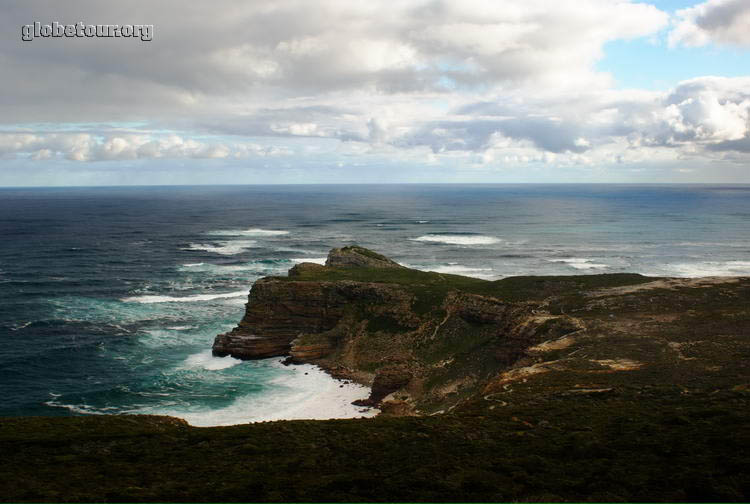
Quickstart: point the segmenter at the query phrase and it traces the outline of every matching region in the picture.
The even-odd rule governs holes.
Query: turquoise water
[[[335,399],[343,404],[365,391],[344,390],[310,367],[284,367],[275,360],[248,362],[211,357],[209,350],[215,334],[231,329],[242,316],[249,287],[260,276],[283,274],[298,261],[323,261],[329,248],[357,242],[412,267],[492,279],[521,274],[585,274],[623,271],[672,276],[750,275],[750,186],[694,186],[524,185],[478,186],[405,185],[401,186],[302,186],[0,189],[0,380],[4,395],[0,415],[52,415],[130,413],[166,413],[184,417],[198,424],[229,423],[261,419],[303,416],[316,404]]]

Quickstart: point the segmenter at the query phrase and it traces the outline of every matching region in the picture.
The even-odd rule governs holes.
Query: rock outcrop
[[[750,299],[750,279],[733,279],[681,283],[629,274],[594,275],[570,277],[515,277],[492,281],[412,270],[359,246],[332,250],[325,265],[306,263],[296,265],[287,276],[260,278],[251,289],[244,319],[230,332],[215,337],[213,354],[252,360],[285,355],[290,363],[315,363],[337,378],[354,380],[371,387],[371,393],[356,404],[376,406],[389,415],[433,414],[455,410],[480,400],[496,408],[520,397],[569,397],[590,395],[604,391],[615,395],[624,382],[652,384],[656,379],[673,386],[695,386],[706,372],[713,373],[712,383],[720,383],[728,368],[736,371],[737,363],[721,357],[735,355],[743,345],[744,312],[738,312],[737,300]],[[724,302],[735,317],[719,317],[711,311]],[[715,331],[722,331],[722,338],[711,338]],[[705,362],[695,356],[711,356]],[[727,378],[727,386],[739,383]]]
[[[382,255],[365,248],[356,246],[348,246],[346,247],[332,249],[329,253],[326,261],[325,266],[334,268],[349,267],[384,268],[404,268],[401,265]]]
[[[231,331],[217,336],[213,346],[213,354],[219,356],[229,355],[243,359],[258,359],[288,355],[292,349],[292,341],[307,334],[321,334],[334,329],[344,316],[357,302],[377,306],[389,306],[396,311],[409,301],[408,296],[397,287],[385,284],[345,281],[295,281],[293,276],[289,278],[264,278],[257,281],[251,289],[245,315],[239,325]],[[294,355],[299,362],[306,361],[303,352],[313,352],[309,357],[317,356],[321,350],[329,346],[326,341],[317,341],[311,345],[296,344]]]
[[[264,278],[256,281],[250,292],[245,315],[239,325],[230,332],[217,336],[213,346],[213,354],[219,356],[231,355],[243,359],[260,359],[283,355],[289,353],[291,341],[304,331],[321,332],[331,329],[336,325],[343,314],[344,302],[331,283],[303,282],[286,282],[271,278]]]
[[[410,412],[416,403],[427,402],[438,404],[448,395],[460,396],[476,388],[500,368],[515,362],[529,346],[542,341],[534,329],[540,324],[529,323],[530,309],[527,303],[513,304],[491,296],[462,292],[451,286],[451,279],[479,284],[485,281],[411,270],[361,246],[331,250],[325,266],[305,262],[292,268],[287,277],[269,277],[258,280],[251,289],[245,315],[237,327],[215,338],[213,355],[250,359],[286,356],[289,363],[315,363],[337,376],[356,380],[371,386],[371,396],[360,401],[361,405],[376,406],[386,399],[408,404]],[[403,404],[390,411],[405,411]],[[424,387],[429,381],[440,385]]]

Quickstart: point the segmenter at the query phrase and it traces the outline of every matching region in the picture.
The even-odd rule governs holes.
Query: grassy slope
[[[456,290],[470,293],[497,297],[506,301],[522,301],[541,300],[551,296],[566,295],[572,297],[583,291],[598,288],[632,285],[653,281],[658,278],[625,273],[576,276],[528,276],[510,277],[495,281],[490,281],[457,275],[428,272],[410,269],[352,268],[317,268],[303,271],[298,277],[274,277],[279,280],[304,281],[340,281],[344,280],[361,282],[390,283],[408,286],[417,296],[416,308],[423,312],[428,311],[439,306],[447,291]]]
[[[109,417],[4,419],[0,422],[1,498],[6,501],[456,501],[565,500],[620,501],[747,500],[750,495],[750,464],[745,454],[750,442],[748,398],[742,391],[684,398],[676,391],[665,390],[649,395],[621,395],[534,402],[489,410],[478,404],[461,415],[326,421],[291,421],[218,428],[193,428],[156,417]]]

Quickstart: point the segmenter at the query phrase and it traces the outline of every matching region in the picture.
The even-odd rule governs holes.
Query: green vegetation
[[[381,315],[377,316],[374,316],[368,320],[367,329],[372,332],[382,331],[388,333],[399,333],[409,331],[411,328],[402,325],[398,320],[391,316],[387,315]]]
[[[422,271],[404,268],[318,268],[302,271],[298,277],[273,277],[279,280],[298,281],[332,282],[345,280],[360,282],[385,283],[407,286],[415,295],[413,309],[420,314],[425,314],[439,307],[448,292],[456,290],[469,293],[496,297],[508,302],[537,301],[553,296],[568,296],[568,301],[573,305],[580,304],[579,294],[586,290],[639,284],[657,280],[655,277],[647,277],[637,274],[626,274],[622,273],[579,276],[537,276],[511,277],[495,281],[491,281],[456,275]]]
[[[273,277],[280,280],[301,281],[340,281],[345,280],[361,282],[386,283],[391,283],[403,285],[413,285],[417,284],[432,285],[438,285],[442,284],[456,288],[464,288],[470,285],[487,282],[483,280],[455,275],[449,275],[403,268],[368,268],[364,267],[350,268],[332,268],[328,267],[304,271],[299,277]]]
[[[648,277],[638,274],[617,273],[613,274],[606,274],[571,276],[526,276],[510,277],[495,281],[476,285],[469,291],[478,294],[495,296],[508,301],[523,301],[540,300],[553,296],[576,295],[590,290],[640,284],[649,282],[659,279],[654,277]]]
[[[565,397],[507,405],[481,399],[468,405],[461,414],[439,416],[321,421],[287,421],[218,428],[193,428],[167,417],[106,416],[102,417],[1,419],[0,426],[2,501],[333,501],[746,501],[750,496],[750,462],[746,455],[750,446],[750,397],[743,391],[687,396],[669,388],[658,391],[633,391],[602,397]]]
[[[659,278],[624,273],[574,276],[528,276],[510,277],[494,281],[490,281],[457,275],[423,271],[405,268],[318,268],[296,277],[276,277],[274,278],[296,281],[338,281],[345,280],[361,282],[388,283],[411,286],[430,287],[443,290],[460,290],[466,292],[494,296],[511,301],[539,300],[554,295],[560,295],[601,288],[634,285],[653,281]]]
[[[390,261],[390,259],[383,255],[366,248],[354,245],[349,246],[344,246],[341,250],[345,252],[354,252],[364,256],[379,260],[386,261]]]

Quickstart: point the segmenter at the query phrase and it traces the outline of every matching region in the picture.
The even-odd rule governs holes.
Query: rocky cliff
[[[714,384],[739,372],[746,379],[747,369],[737,362],[729,362],[721,356],[744,347],[744,310],[726,321],[710,312],[716,300],[750,299],[748,279],[661,279],[625,274],[560,277],[517,277],[491,281],[407,269],[379,254],[357,246],[332,250],[325,265],[302,263],[291,269],[287,277],[264,277],[252,287],[244,318],[234,330],[216,337],[213,353],[247,359],[287,356],[291,363],[316,363],[337,377],[352,379],[371,386],[371,395],[358,403],[379,406],[384,413],[397,415],[430,414],[449,411],[481,400],[494,405],[505,404],[515,394],[608,394],[623,386],[660,386],[703,382],[708,371]],[[702,335],[699,342],[688,336],[695,325],[709,324],[714,332],[722,327],[722,338]],[[698,348],[711,359],[698,365],[690,355]],[[689,310],[700,298],[702,311]]]
[[[333,250],[327,266],[300,263],[285,276],[259,280],[252,289],[245,317],[233,332],[217,337],[215,352],[249,358],[285,355],[295,362],[316,362],[338,376],[357,379],[373,387],[363,404],[379,403],[383,413],[374,418],[318,421],[281,421],[212,428],[194,428],[175,418],[134,415],[102,415],[62,418],[0,418],[0,466],[2,470],[0,500],[12,502],[365,502],[747,502],[750,498],[750,288],[749,278],[666,279],[624,274],[563,277],[519,277],[490,281],[409,270],[361,248]]]

